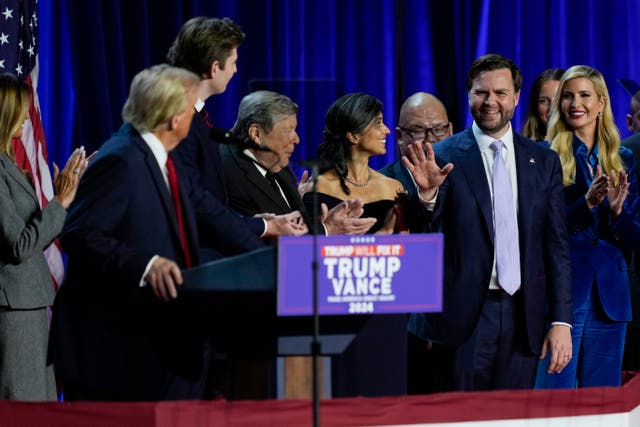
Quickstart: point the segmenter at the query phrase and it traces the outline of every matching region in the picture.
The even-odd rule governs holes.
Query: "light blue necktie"
[[[494,227],[494,241],[496,257],[497,277],[499,285],[507,292],[512,295],[518,290],[521,281],[520,272],[519,235],[516,222],[513,196],[510,180],[502,154],[503,141],[497,140],[490,144],[495,153],[493,165],[493,205]]]

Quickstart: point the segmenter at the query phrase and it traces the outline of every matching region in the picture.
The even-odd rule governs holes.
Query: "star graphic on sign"
[[[34,49],[33,45],[32,47],[31,45],[27,51],[28,52],[30,57],[34,55],[35,55]]]
[[[23,42],[21,39],[18,44],[18,45],[21,51],[23,48]]]
[[[4,33],[0,33],[0,45],[8,44],[9,43],[8,39],[8,35]]]
[[[23,74],[22,67],[22,65],[18,65],[15,70],[16,70],[17,75],[19,76]]]
[[[5,60],[0,60],[0,69],[4,69],[5,68],[4,64]]]
[[[13,18],[12,14],[13,10],[11,8],[11,10],[7,7],[5,7],[5,11],[1,13],[4,15],[6,21],[7,20],[10,18]]]

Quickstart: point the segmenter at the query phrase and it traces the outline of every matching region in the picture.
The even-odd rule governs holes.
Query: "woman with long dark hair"
[[[398,218],[398,214],[405,216],[400,208],[394,208],[400,195],[404,194],[405,189],[399,181],[385,176],[369,167],[369,157],[377,155],[384,155],[386,151],[386,139],[390,131],[383,121],[381,100],[364,93],[353,93],[341,97],[332,104],[326,114],[322,142],[318,148],[318,156],[325,167],[318,180],[317,188],[320,203],[325,203],[330,208],[347,199],[361,199],[364,203],[364,217],[374,217],[378,220],[368,233],[377,233],[392,234],[397,225],[405,224],[404,218]],[[311,193],[305,193],[302,198],[311,213],[312,201]]]

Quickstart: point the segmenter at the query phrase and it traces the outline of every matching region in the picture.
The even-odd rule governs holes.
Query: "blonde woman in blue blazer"
[[[564,191],[570,239],[573,303],[573,354],[570,362],[560,374],[548,374],[540,364],[536,386],[542,388],[565,388],[599,386],[616,386],[621,384],[621,367],[627,322],[631,319],[631,312],[626,263],[622,253],[636,246],[638,226],[634,219],[637,202],[637,185],[635,161],[631,151],[620,146],[620,136],[613,120],[608,91],[602,73],[590,67],[581,65],[572,67],[563,74],[553,105],[547,137],[562,163]]]
[[[43,251],[62,230],[67,209],[74,197],[80,177],[86,166],[84,150],[79,149],[74,152],[62,172],[56,174],[54,181],[56,197],[41,211],[36,193],[25,173],[17,168],[13,160],[11,139],[22,137],[22,127],[29,107],[30,93],[28,86],[10,74],[0,74],[0,399],[40,401],[56,399],[56,390],[52,367],[46,365],[46,357],[48,341],[48,320],[46,308],[53,303],[54,291],[51,275]]]

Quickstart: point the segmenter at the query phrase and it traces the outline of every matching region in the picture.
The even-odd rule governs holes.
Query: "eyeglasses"
[[[450,126],[450,122],[446,122],[448,123],[438,125],[430,128],[416,127],[411,129],[400,127],[399,128],[408,135],[414,140],[426,140],[428,133],[431,133],[435,138],[439,138],[447,135]]]

